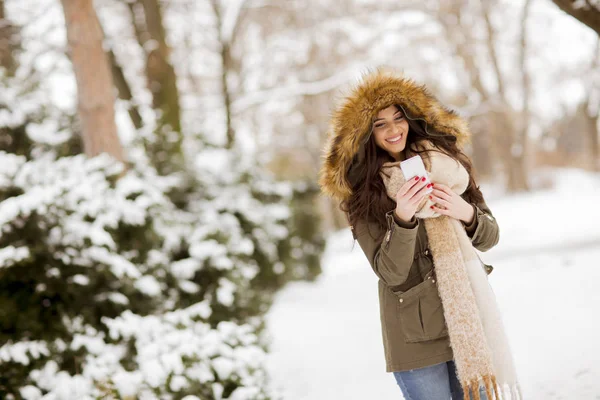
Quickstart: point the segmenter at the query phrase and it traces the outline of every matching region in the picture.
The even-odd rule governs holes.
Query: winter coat
[[[387,372],[400,371],[424,367],[453,359],[441,303],[436,284],[432,257],[428,247],[428,240],[424,225],[421,220],[415,218],[409,223],[396,219],[393,210],[385,214],[388,225],[384,235],[378,224],[361,222],[353,228],[358,242],[379,280],[378,285],[381,326]],[[482,202],[474,206],[476,214],[472,224],[465,228],[475,248],[485,252],[498,242],[499,232],[496,221],[486,204]],[[493,267],[485,264],[486,271],[489,275]],[[369,234],[369,228],[374,237]]]
[[[374,222],[359,221],[351,230],[379,279],[378,286],[381,327],[387,372],[400,371],[425,367],[453,359],[440,297],[437,289],[435,271],[424,224],[415,217],[409,222],[400,221],[391,209],[386,215],[387,227],[385,232]],[[384,73],[375,73],[366,79],[348,95],[343,103],[334,111],[319,182],[323,192],[339,200],[347,199],[352,193],[348,175],[352,165],[370,134],[372,122],[379,111],[391,105],[399,105],[407,118],[424,122],[426,132],[443,132],[456,136],[459,144],[463,144],[470,135],[466,122],[455,113],[442,105],[425,87],[405,78],[391,77]],[[499,239],[499,228],[488,206],[483,202],[473,205],[476,215],[470,226],[464,226],[476,250],[485,251],[496,245]],[[488,275],[493,268],[482,263]]]

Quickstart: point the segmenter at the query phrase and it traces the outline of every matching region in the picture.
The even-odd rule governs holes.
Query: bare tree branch
[[[231,97],[227,78],[232,62],[231,49],[230,45],[234,38],[230,36],[229,40],[226,40],[223,35],[223,17],[217,0],[211,0],[211,4],[217,21],[217,26],[219,39],[221,60],[222,61],[221,80],[225,113],[226,127],[226,148],[230,148],[234,145],[235,135],[232,124]],[[235,26],[233,26],[231,34],[234,34]],[[238,21],[236,15],[236,26]]]
[[[223,16],[220,35],[224,43],[228,43],[230,46],[235,35],[239,24],[240,17],[244,4],[247,0],[236,0],[234,1],[228,1],[229,5],[226,11]]]
[[[474,41],[471,33],[473,30],[473,25],[466,25],[464,16],[461,10],[461,3],[450,2],[446,7],[439,7],[436,13],[439,21],[446,34],[446,38],[454,48],[454,52],[462,59],[471,87],[475,89],[480,96],[483,102],[489,102],[490,96],[481,79],[481,71],[477,64],[473,50],[474,46]],[[458,20],[458,24],[454,23]]]
[[[295,96],[310,95],[315,95],[333,90],[346,83],[355,76],[357,68],[353,67],[345,70],[327,78],[319,81],[300,83],[286,87],[251,93],[235,101],[232,105],[232,110],[236,113],[240,113],[255,105],[270,101],[290,98]]]
[[[489,0],[484,0],[481,2],[482,8],[482,14],[484,19],[487,32],[487,41],[488,49],[494,70],[497,84],[498,92],[502,99],[506,99],[505,94],[504,81],[502,72],[500,66],[496,49],[495,38],[495,32],[491,21]]]
[[[527,38],[528,24],[532,0],[526,0],[523,9],[521,21],[521,33],[519,61],[521,74],[523,98],[520,126],[516,133],[515,143],[520,147],[519,156],[515,157],[514,163],[520,163],[520,168],[523,172],[527,167],[526,163],[529,152],[529,140],[528,136],[531,117],[530,106],[531,81],[529,72],[527,68],[526,59],[529,50]],[[528,184],[525,178],[521,188],[528,189]]]
[[[561,10],[575,18],[585,25],[594,30],[600,36],[600,9],[589,1],[585,1],[585,7],[580,7],[579,5],[582,1],[572,0],[552,0],[554,4],[558,6]]]
[[[116,57],[112,49],[108,51],[109,59],[111,66],[114,84],[118,91],[119,98],[128,102],[128,112],[135,128],[138,129],[142,128],[143,122],[141,115],[137,107],[133,102],[133,97],[131,89],[124,74],[123,70]]]

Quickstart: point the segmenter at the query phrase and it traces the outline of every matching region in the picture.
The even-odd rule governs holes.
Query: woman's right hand
[[[416,177],[406,182],[401,186],[396,195],[396,201],[397,205],[395,211],[395,213],[399,219],[407,222],[411,220],[423,198],[427,195],[427,192],[431,184],[427,184],[425,177]]]

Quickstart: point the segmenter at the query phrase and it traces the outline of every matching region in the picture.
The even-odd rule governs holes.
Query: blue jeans
[[[423,368],[399,372],[393,372],[395,378],[406,400],[463,400],[464,393],[457,377],[455,364],[452,359],[451,361],[446,362]],[[487,400],[487,398],[484,386],[480,386],[480,394],[481,400]]]

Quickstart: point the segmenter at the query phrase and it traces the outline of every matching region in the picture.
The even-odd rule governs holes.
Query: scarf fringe
[[[492,375],[481,377],[483,381],[483,386],[485,387],[486,395],[488,400],[523,400],[522,392],[519,384],[517,383],[511,386],[509,385],[502,385],[506,387],[500,387],[497,382],[496,377]],[[473,379],[462,383],[462,386],[464,395],[463,400],[482,400],[480,394],[480,386],[479,379]]]

